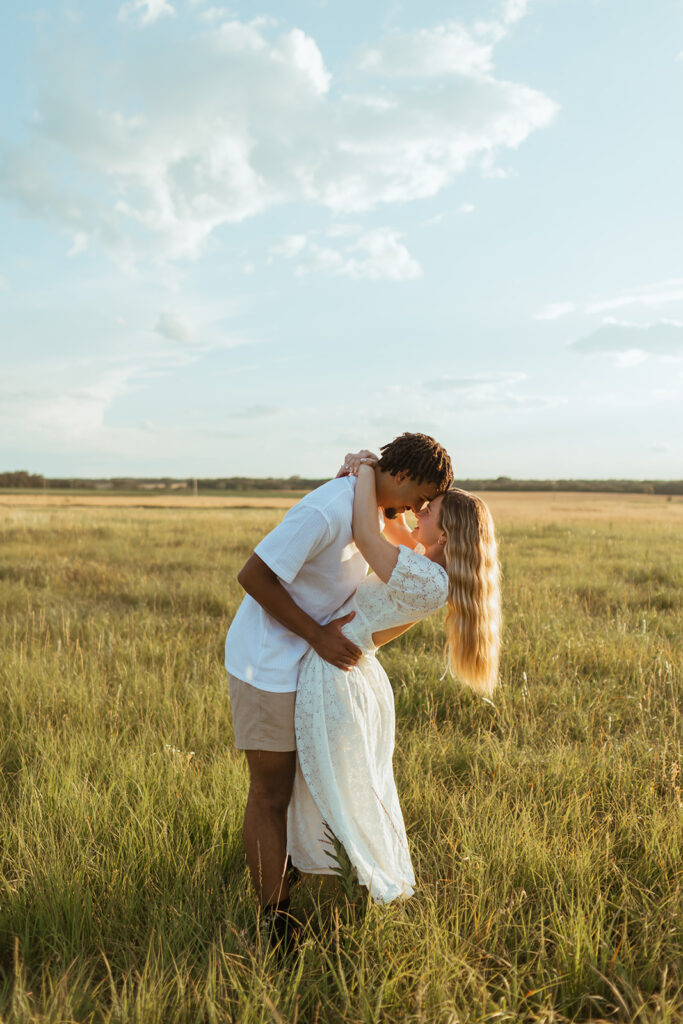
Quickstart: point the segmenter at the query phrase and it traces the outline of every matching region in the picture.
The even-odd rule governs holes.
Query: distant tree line
[[[513,491],[538,492],[558,491],[632,493],[674,495],[683,495],[683,480],[673,481],[654,480],[644,481],[623,479],[591,480],[564,479],[552,480],[517,479],[501,476],[494,479],[464,479],[455,482],[457,486],[470,491]],[[23,470],[0,473],[0,488],[34,489],[136,491],[193,491],[195,478],[49,478]],[[263,491],[308,491],[324,483],[326,479],[311,479],[295,475],[285,478],[249,478],[245,477],[197,478],[197,488],[202,491],[236,492]]]
[[[252,478],[240,477],[209,479],[197,479],[198,487],[203,490],[245,491],[262,490],[270,491],[275,490],[311,490],[326,482],[330,478],[318,479],[303,478],[296,475],[286,478]]]
[[[492,479],[469,479],[456,482],[456,486],[472,491],[503,491],[546,492],[550,491],[567,492],[632,493],[670,495],[683,495],[683,480],[642,480],[616,479],[599,480],[563,479],[552,480],[516,479],[502,476]]]
[[[0,473],[0,487],[5,488],[43,488],[48,484],[42,475],[36,474],[32,474],[23,470]]]
[[[0,472],[0,488],[29,488],[54,489],[135,491],[142,490],[194,490],[195,478],[173,478],[169,477],[151,478],[128,477],[98,478],[47,478],[40,474],[33,474],[23,470]],[[260,490],[309,491],[323,483],[327,479],[310,479],[296,475],[288,478],[251,478],[241,477],[219,478],[197,478],[196,483],[199,490],[231,491],[240,492]]]

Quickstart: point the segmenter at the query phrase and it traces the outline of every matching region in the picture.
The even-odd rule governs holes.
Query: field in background
[[[270,508],[288,509],[307,492],[243,492],[227,495],[158,494],[147,492],[138,492],[127,494],[104,492],[95,493],[91,491],[57,493],[36,491],[10,492],[0,492],[0,508],[120,508],[171,509]]]
[[[0,496],[0,1021],[311,1021],[463,1022],[599,1020],[679,1021],[683,1012],[681,965],[681,586],[683,582],[683,502],[642,495],[496,493],[487,496],[498,523],[504,576],[505,643],[501,686],[492,704],[477,700],[443,676],[441,616],[423,622],[381,653],[395,691],[397,714],[396,774],[418,881],[417,895],[406,904],[380,908],[346,898],[336,882],[309,880],[295,892],[294,905],[312,921],[300,959],[283,966],[260,950],[240,837],[247,776],[234,750],[222,660],[225,631],[241,597],[234,575],[259,538],[281,518],[283,506],[232,508],[221,498],[141,498],[75,497],[74,507],[50,494]]]
[[[488,503],[497,522],[574,522],[596,520],[632,520],[683,525],[683,497],[657,495],[565,492],[478,492]],[[233,508],[284,509],[291,507],[305,492],[285,494],[281,492],[216,496],[212,495],[158,495],[143,493],[124,495],[86,492],[58,494],[26,491],[21,493],[0,491],[0,511],[14,509],[106,508],[113,509],[229,509]]]

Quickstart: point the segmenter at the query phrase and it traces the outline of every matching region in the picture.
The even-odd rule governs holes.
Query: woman
[[[360,882],[380,904],[412,895],[415,881],[392,769],[395,724],[393,695],[386,673],[375,657],[377,648],[405,631],[411,625],[445,604],[448,668],[478,693],[490,696],[497,681],[500,620],[498,569],[493,523],[487,506],[472,494],[455,489],[437,497],[417,516],[418,524],[412,534],[401,520],[387,523],[387,534],[400,543],[398,547],[380,534],[372,459],[346,456],[358,476],[353,507],[353,534],[356,545],[373,571],[336,615],[356,612],[343,631],[364,653],[356,667],[347,672],[336,668],[311,651],[304,658],[299,675],[295,719],[298,761],[294,789],[288,812],[288,848],[292,864],[303,872],[334,874],[332,834],[343,846]]]

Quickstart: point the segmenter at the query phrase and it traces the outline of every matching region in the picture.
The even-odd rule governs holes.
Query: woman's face
[[[438,543],[445,534],[440,525],[441,506],[443,499],[443,495],[438,495],[430,501],[428,505],[421,511],[416,511],[417,525],[412,534],[425,548],[429,548]]]

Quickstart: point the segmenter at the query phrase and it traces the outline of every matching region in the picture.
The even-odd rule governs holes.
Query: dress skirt
[[[413,895],[415,881],[403,818],[394,779],[392,762],[395,732],[394,696],[386,673],[372,652],[364,654],[355,668],[348,672],[336,668],[310,650],[303,660],[298,683],[295,718],[297,746],[297,768],[292,798],[288,810],[288,848],[293,864],[303,872],[335,874],[334,848],[326,832],[330,832],[341,842],[361,885],[366,886],[375,902],[384,903]]]

